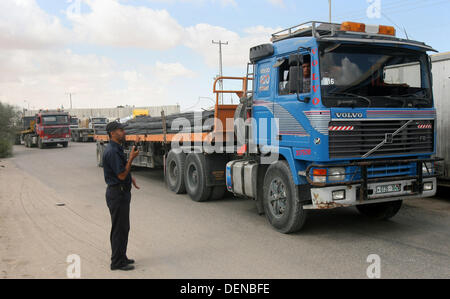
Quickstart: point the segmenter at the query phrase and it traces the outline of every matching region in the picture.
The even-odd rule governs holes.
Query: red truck
[[[68,112],[59,111],[41,111],[35,115],[34,121],[30,122],[30,127],[27,129],[21,132],[21,137],[26,147],[32,147],[37,146],[42,149],[48,146],[56,146],[60,144],[64,147],[68,147],[70,136],[70,120]]]

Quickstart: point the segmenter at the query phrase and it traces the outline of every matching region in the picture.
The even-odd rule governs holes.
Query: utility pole
[[[332,23],[332,5],[331,0],[328,0],[329,4],[329,23]]]
[[[214,44],[218,44],[219,46],[219,77],[222,77],[223,75],[223,68],[222,51],[222,45],[228,45],[228,40],[227,42],[223,42],[220,40],[217,42],[216,43],[213,39],[212,43]],[[220,80],[219,82],[220,90],[223,90],[223,80]],[[222,105],[223,103],[223,93],[221,93],[220,96],[220,101]]]
[[[73,107],[72,102],[72,95],[74,95],[74,93],[67,93],[65,94],[69,95],[70,105],[70,109],[74,108]]]

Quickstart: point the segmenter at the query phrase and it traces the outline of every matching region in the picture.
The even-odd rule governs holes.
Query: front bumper
[[[305,209],[326,209],[359,205],[399,200],[434,196],[436,193],[436,179],[439,175],[436,166],[431,174],[424,174],[422,170],[423,163],[433,163],[443,161],[440,157],[432,159],[416,159],[394,160],[378,160],[348,163],[336,165],[319,165],[313,164],[308,167],[305,173],[306,178],[311,187],[311,198],[312,204],[304,206]],[[343,182],[325,183],[321,183],[315,182],[311,176],[312,169],[317,168],[344,167],[350,166],[360,169],[357,172],[359,179],[355,180],[348,180]],[[416,175],[388,176],[371,178],[367,175],[369,167],[381,165],[394,165],[400,163],[415,163]],[[401,187],[399,191],[380,194],[376,192],[377,188],[386,185],[400,185]],[[333,192],[337,191],[345,191],[345,198],[341,200],[333,200]],[[424,190],[424,184],[430,184],[434,187],[430,190]]]
[[[60,143],[69,142],[70,138],[51,138],[47,139],[43,139],[42,141],[44,144],[51,143]]]
[[[378,183],[368,184],[368,191],[373,194],[368,195],[366,199],[360,199],[359,192],[361,185],[355,185],[339,186],[319,188],[311,188],[311,192],[312,204],[304,206],[304,209],[329,209],[341,207],[347,207],[366,204],[370,204],[391,201],[428,197],[434,196],[436,193],[436,186],[437,188],[436,178],[423,179],[423,183],[433,183],[433,189],[428,191],[423,191],[420,193],[412,191],[415,181],[416,180],[390,181],[386,183]],[[375,194],[376,187],[387,184],[400,184],[404,188],[409,190],[401,190],[403,191],[384,194]],[[341,200],[333,200],[332,195],[334,191],[341,191],[345,190],[345,199]]]

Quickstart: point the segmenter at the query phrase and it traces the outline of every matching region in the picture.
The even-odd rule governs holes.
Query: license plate
[[[385,185],[377,186],[376,189],[376,194],[380,194],[391,193],[400,192],[401,190],[401,184],[388,184],[390,185]]]

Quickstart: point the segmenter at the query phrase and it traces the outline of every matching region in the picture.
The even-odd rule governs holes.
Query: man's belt
[[[124,184],[118,184],[109,186],[107,187],[114,190],[122,191],[121,192],[127,191],[125,192],[131,191],[131,186],[132,185],[128,186]]]

